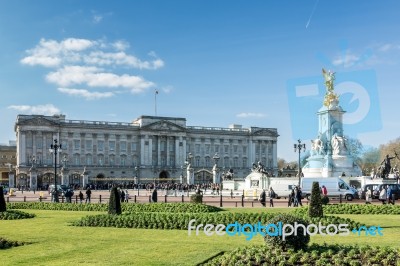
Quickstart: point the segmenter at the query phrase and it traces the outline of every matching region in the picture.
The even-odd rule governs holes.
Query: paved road
[[[51,195],[46,191],[16,191],[14,196],[6,195],[5,197],[7,202],[39,202],[41,197],[43,202],[51,202]],[[223,207],[263,207],[256,199],[242,199],[241,191],[237,191],[233,193],[233,196],[230,195],[230,191],[223,191],[222,204]],[[158,191],[158,202],[189,202],[190,198],[187,193],[183,193],[170,191],[166,195],[165,191]],[[138,190],[128,190],[130,197],[129,202],[135,202],[144,203],[149,202],[151,192],[144,190],[136,191]],[[92,194],[91,203],[108,203],[110,192],[107,190],[92,190]],[[220,195],[211,195],[208,191],[203,198],[204,203],[215,206],[220,206],[221,202],[221,198]],[[288,199],[274,199],[274,207],[288,207]],[[343,200],[343,203],[358,204],[365,204],[365,200],[357,200],[349,201]],[[77,197],[79,191],[75,191],[72,201],[74,202],[79,201]],[[330,199],[330,203],[339,203],[339,199]],[[382,203],[375,199],[371,204],[380,204]],[[302,202],[304,205],[308,205],[308,202],[305,198]],[[270,205],[267,199],[267,207]],[[60,198],[60,202],[65,199]],[[85,195],[85,191],[82,191]]]

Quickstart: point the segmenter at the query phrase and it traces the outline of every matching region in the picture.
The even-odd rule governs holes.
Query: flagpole
[[[155,90],[155,99],[154,97],[155,105],[155,116],[157,116],[157,97],[156,99],[158,92],[158,90]]]

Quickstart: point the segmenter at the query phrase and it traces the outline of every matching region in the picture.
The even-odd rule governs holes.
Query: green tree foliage
[[[311,196],[311,200],[309,206],[309,217],[323,217],[323,211],[321,195],[321,191],[319,186],[319,182],[313,182],[312,187]]]
[[[400,138],[396,138],[398,139],[393,140],[388,143],[384,145],[380,145],[379,149],[380,155],[379,153],[380,157],[378,161],[378,165],[383,161],[386,156],[387,155],[389,155],[391,157],[395,157],[395,153],[399,154],[398,155],[396,158],[392,159],[391,164],[393,168],[395,165],[400,166]]]
[[[201,204],[203,202],[202,198],[203,200],[203,195],[201,194],[196,194],[198,193],[191,195],[190,198],[190,202],[192,203]]]
[[[7,210],[6,207],[6,203],[4,197],[4,193],[3,188],[4,187],[0,186],[0,212],[5,212]]]
[[[380,152],[378,148],[372,148],[374,147],[370,148],[364,152],[361,158],[361,163],[359,164],[363,172],[363,175],[370,175],[370,174],[374,168],[376,171],[376,169],[380,162]]]
[[[355,162],[359,165],[360,165],[362,161],[362,157],[363,151],[364,150],[363,145],[359,139],[351,138],[347,136],[344,137],[348,140],[346,142],[348,150],[350,154],[353,158]]]
[[[109,200],[108,213],[118,215],[122,213],[121,208],[120,195],[117,187],[113,187],[111,190],[110,198]]]

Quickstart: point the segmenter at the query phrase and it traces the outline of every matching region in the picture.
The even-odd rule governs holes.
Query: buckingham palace
[[[142,116],[129,123],[119,122],[69,120],[63,115],[46,116],[42,115],[18,115],[15,124],[17,151],[17,164],[14,172],[10,178],[10,186],[22,185],[34,189],[54,183],[54,176],[57,175],[57,184],[82,186],[98,182],[128,182],[143,183],[168,181],[193,184],[206,183],[219,183],[225,178],[242,179],[248,175],[253,164],[261,162],[272,176],[277,174],[277,129],[256,127],[244,128],[240,125],[225,127],[186,126],[186,118],[151,116]],[[58,156],[48,150],[57,141],[60,148]]]

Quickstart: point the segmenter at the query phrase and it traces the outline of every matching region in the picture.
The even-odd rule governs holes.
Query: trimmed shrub
[[[201,204],[202,202],[203,195],[201,194],[196,194],[198,193],[191,195],[190,198],[190,202],[192,203]]]
[[[7,210],[9,211],[0,212],[0,220],[14,220],[31,218],[35,217],[35,214],[32,214],[24,212],[17,210]]]
[[[158,203],[154,204],[148,203],[122,203],[121,208],[123,212],[151,212],[192,213],[199,213],[218,212],[223,210],[217,207],[203,204],[179,203]],[[77,204],[71,203],[57,204],[46,202],[14,202],[10,203],[7,203],[7,209],[28,209],[51,210],[74,211],[91,211],[108,212],[108,204],[100,204],[96,203],[92,204]]]
[[[329,197],[327,196],[323,196],[321,199],[321,203],[324,205],[328,205],[329,203]]]
[[[295,228],[295,223],[298,225],[304,225],[305,228],[301,227],[302,226],[297,226],[297,235],[293,233],[292,235],[286,236],[284,240],[282,236],[276,235],[272,235],[267,234],[264,238],[267,245],[271,245],[275,247],[280,247],[284,250],[287,250],[289,248],[293,248],[294,250],[305,249],[310,241],[310,237],[307,233],[305,229],[310,224],[306,220],[290,214],[279,214],[267,222],[270,224],[274,224],[278,227],[280,222],[283,225],[290,224]],[[272,234],[272,229],[268,231]],[[277,234],[280,232],[273,232]]]
[[[118,215],[119,215],[122,213],[121,208],[120,195],[117,187],[113,187],[111,190],[109,202],[108,211],[109,214]]]
[[[2,249],[6,249],[10,248],[24,245],[25,243],[17,241],[11,241],[4,238],[0,237],[0,250]]]
[[[311,195],[311,199],[309,207],[309,217],[322,217],[323,215],[323,210],[321,197],[321,193],[319,185],[319,182],[313,182],[312,187]]]
[[[3,188],[4,187],[0,186],[0,212],[5,212],[7,210],[6,207],[6,203],[4,197],[4,193]]]

